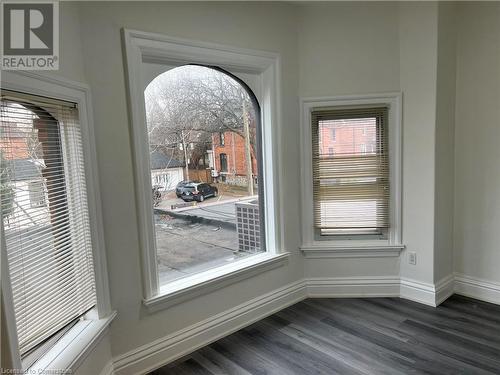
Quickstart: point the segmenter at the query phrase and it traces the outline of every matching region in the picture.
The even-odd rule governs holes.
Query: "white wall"
[[[434,234],[434,281],[438,282],[444,278],[449,277],[453,274],[453,226],[454,204],[454,147],[456,72],[456,4],[450,3],[439,3],[438,28],[437,84],[436,124],[435,159],[435,223]]]
[[[303,5],[298,10],[300,15],[298,39],[299,51],[299,97],[307,97],[336,96],[350,94],[361,94],[400,91],[398,28],[398,6],[394,3],[373,3],[355,2],[353,3],[328,3]],[[305,274],[309,277],[381,276],[397,276],[399,272],[399,257],[391,258],[346,258],[324,259],[305,259]]]
[[[455,271],[468,276],[500,283],[500,145],[500,5],[497,1],[490,3],[460,3],[457,23],[459,26],[457,44],[457,87],[455,143],[455,227],[454,236],[455,258]]]
[[[47,71],[43,74],[59,77],[63,77],[75,81],[82,82],[86,82],[84,70],[84,62],[82,50],[80,22],[79,10],[77,3],[64,1],[66,2],[60,2],[60,49],[59,70],[55,71]]]
[[[147,312],[142,303],[142,285],[138,236],[137,212],[131,200],[135,196],[122,48],[120,31],[122,27],[162,33],[167,35],[277,52],[281,54],[282,121],[285,129],[281,135],[284,186],[298,186],[298,131],[297,127],[298,109],[296,96],[298,81],[295,10],[293,6],[281,4],[235,3],[150,3],[146,6],[138,3],[80,3],[85,75],[92,88],[95,117],[98,158],[101,162],[100,177],[112,304],[119,313],[111,328],[112,355],[119,355],[239,304],[303,277],[298,250],[298,197],[290,196],[283,206],[284,230],[284,249],[295,254],[288,265],[192,300],[155,313]]]
[[[401,3],[399,16],[400,76],[401,89],[403,93],[403,242],[407,247],[401,258],[401,277],[429,284],[433,282],[434,240],[434,192],[436,97],[437,57],[437,31],[438,19],[437,4],[423,2],[419,3]],[[415,252],[417,256],[417,265],[407,264],[407,251]]]
[[[352,3],[332,3],[308,4],[297,9],[300,15],[298,28],[300,85],[299,96],[307,97],[314,96],[326,96],[350,94],[364,94],[374,92],[399,91],[398,6],[392,3],[354,2]]]

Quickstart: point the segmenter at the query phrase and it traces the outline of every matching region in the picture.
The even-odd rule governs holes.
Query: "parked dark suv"
[[[188,201],[195,200],[201,202],[203,202],[205,198],[212,197],[216,197],[218,194],[218,190],[217,188],[206,183],[191,183],[185,185],[182,192],[181,197],[184,201]]]
[[[177,184],[176,189],[176,195],[179,199],[180,198],[183,192],[186,185],[192,184],[201,183],[201,181],[193,180],[185,180],[187,181],[182,181]]]

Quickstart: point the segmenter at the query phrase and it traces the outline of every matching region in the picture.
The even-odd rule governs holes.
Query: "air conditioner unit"
[[[236,209],[237,228],[238,240],[238,245],[239,251],[250,253],[257,253],[261,252],[260,245],[260,220],[258,199],[250,201],[240,202],[235,203]]]

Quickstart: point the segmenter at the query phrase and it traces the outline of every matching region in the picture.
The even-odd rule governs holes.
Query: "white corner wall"
[[[454,249],[455,271],[459,276],[478,286],[474,292],[487,294],[492,301],[500,302],[500,145],[500,2],[485,3],[461,3],[458,8],[457,71],[456,125],[455,134],[455,210]],[[492,288],[488,294],[488,287]]]
[[[449,2],[439,3],[438,26],[437,84],[436,100],[435,163],[435,192],[434,245],[434,283],[453,277],[453,230],[454,208],[454,161],[456,78],[456,4]]]
[[[438,13],[437,3],[419,2],[421,3],[400,3],[399,30],[400,62],[400,78],[403,95],[403,240],[407,250],[402,254],[401,267],[401,277],[413,282],[423,283],[427,285],[434,285],[434,193],[436,102]],[[410,265],[407,260],[408,251],[417,253],[416,265]]]

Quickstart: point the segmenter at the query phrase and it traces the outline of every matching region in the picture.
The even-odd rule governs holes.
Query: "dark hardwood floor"
[[[262,374],[284,375],[291,374],[454,374],[500,374],[500,306],[454,295],[437,308],[430,307],[398,298],[332,299],[309,299],[292,306],[195,352],[182,359],[153,372],[154,375],[182,374],[205,375],[233,374],[237,375]]]

